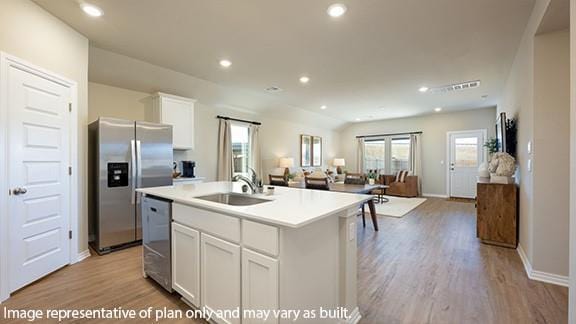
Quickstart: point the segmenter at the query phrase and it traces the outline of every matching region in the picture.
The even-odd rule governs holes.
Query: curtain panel
[[[219,121],[218,143],[217,162],[217,181],[231,181],[233,174],[233,163],[232,140],[232,136],[231,123],[229,120],[221,119]]]
[[[363,138],[358,138],[357,141],[357,172],[360,173],[364,173],[364,166],[365,146],[365,139]]]
[[[410,171],[412,175],[418,176],[418,195],[420,196],[422,193],[422,163],[421,159],[422,155],[422,151],[421,134],[410,134]]]
[[[249,131],[250,139],[250,159],[249,163],[250,167],[254,170],[258,179],[262,179],[262,159],[261,155],[260,132],[260,125],[250,125]]]

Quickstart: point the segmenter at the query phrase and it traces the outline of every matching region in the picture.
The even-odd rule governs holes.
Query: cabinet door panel
[[[194,140],[193,136],[194,124],[194,109],[192,103],[171,98],[163,97],[162,102],[161,116],[163,124],[168,124],[173,126],[173,144],[175,148],[188,148],[190,149],[194,147]]]
[[[212,310],[230,310],[234,311],[240,308],[240,284],[240,247],[236,245],[211,236],[203,233],[201,233],[201,294],[202,306]],[[240,318],[218,318],[215,322],[222,323],[240,323]]]
[[[243,248],[242,253],[242,306],[243,310],[275,310],[279,308],[278,273],[278,260],[263,255]],[[266,322],[262,319],[250,318],[244,318],[243,323],[255,324],[258,323],[278,323],[278,319],[271,316]]]
[[[176,223],[172,223],[172,267],[173,289],[180,293],[182,296],[195,306],[199,307],[201,305],[200,301],[200,233],[190,228]]]

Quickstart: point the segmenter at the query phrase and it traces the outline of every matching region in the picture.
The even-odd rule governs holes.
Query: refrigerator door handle
[[[136,166],[137,164],[136,173],[137,185],[136,183],[137,188],[140,188],[142,184],[142,175],[141,154],[141,142],[140,140],[136,140]],[[140,202],[140,194],[136,194],[136,203],[139,204]]]
[[[131,167],[132,179],[131,184],[132,186],[131,203],[133,205],[135,204],[136,190],[137,167],[136,160],[136,150],[135,141],[131,139]]]

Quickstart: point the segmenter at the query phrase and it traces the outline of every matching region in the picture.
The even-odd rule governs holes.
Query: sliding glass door
[[[364,172],[368,172],[371,170],[375,170],[380,174],[395,174],[399,171],[404,170],[409,170],[410,166],[410,137],[403,135],[401,136],[389,136],[378,138],[370,138],[365,140],[364,155]]]

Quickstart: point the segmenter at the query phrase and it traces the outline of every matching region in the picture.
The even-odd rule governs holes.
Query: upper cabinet
[[[194,107],[196,100],[192,99],[163,93],[158,93],[153,96],[150,111],[147,111],[147,119],[150,121],[174,126],[173,127],[173,148],[177,150],[187,150],[194,149]]]

